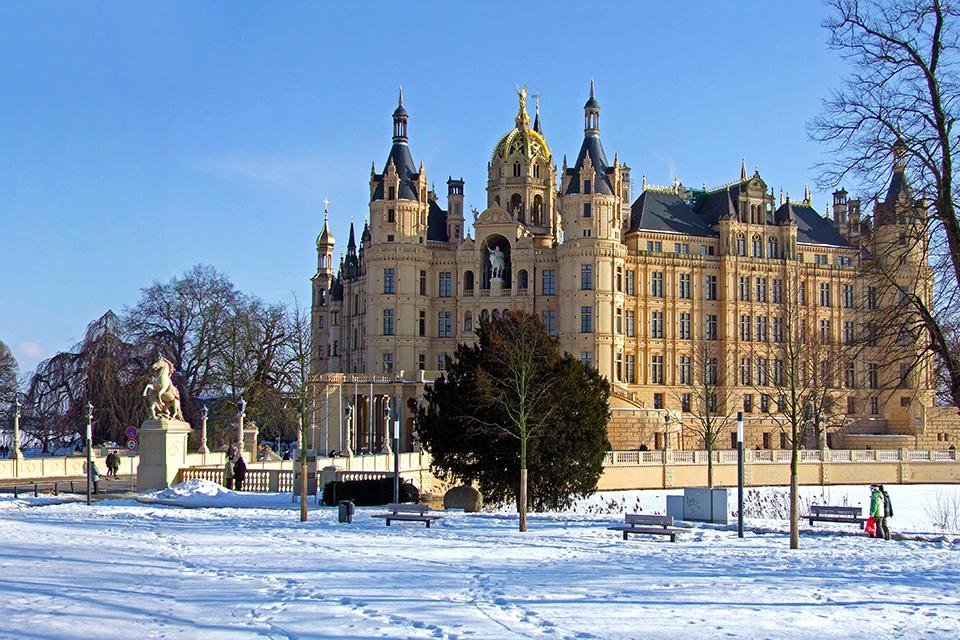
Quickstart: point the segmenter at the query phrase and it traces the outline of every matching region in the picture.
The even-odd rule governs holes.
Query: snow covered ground
[[[515,515],[505,513],[451,514],[428,530],[421,525],[385,525],[371,516],[378,508],[359,508],[353,524],[337,524],[335,509],[311,506],[310,521],[302,525],[289,495],[235,494],[199,480],[155,496],[190,508],[120,499],[87,505],[70,500],[0,498],[0,638],[32,639],[151,638],[680,638],[957,638],[960,634],[960,532],[936,530],[929,506],[960,495],[958,487],[889,487],[896,511],[892,529],[905,534],[900,541],[869,540],[853,525],[805,527],[800,551],[789,552],[785,520],[749,518],[746,538],[738,540],[734,527],[695,526],[676,543],[639,539],[625,542],[604,527],[622,518],[623,511],[663,512],[665,491],[619,492],[594,495],[566,513],[532,515],[528,534],[517,533]],[[865,487],[830,487],[828,504],[866,503]],[[759,491],[756,502],[775,510],[782,490]],[[804,488],[807,499],[820,495],[820,488]]]

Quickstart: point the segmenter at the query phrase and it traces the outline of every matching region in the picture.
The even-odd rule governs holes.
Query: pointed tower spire
[[[349,231],[348,241],[347,246],[347,251],[348,255],[354,255],[356,248],[355,233],[354,226],[354,222],[355,221],[351,220]]]
[[[745,157],[742,157],[741,171],[740,180],[744,182],[747,178],[747,171],[746,166]]]
[[[329,214],[328,216],[329,200],[324,197],[324,224],[323,229],[317,240],[317,244],[318,248],[322,246],[334,246],[335,240],[329,228]]]
[[[533,128],[534,131],[542,134],[542,130],[540,120],[540,96],[539,92],[534,94],[535,102],[535,118]]]
[[[594,80],[591,78],[590,89],[590,94],[588,99],[584,105],[585,127],[585,132],[589,134],[599,134],[599,123],[600,105],[595,96],[595,91]]]
[[[394,143],[407,141],[407,127],[409,115],[403,105],[403,91],[401,86],[399,90],[398,105],[392,115],[394,124],[393,131],[393,139]]]
[[[804,202],[812,205],[812,193],[809,186],[805,184],[804,191]]]

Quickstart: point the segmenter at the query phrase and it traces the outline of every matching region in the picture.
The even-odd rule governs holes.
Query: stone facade
[[[446,210],[430,188],[425,166],[413,163],[402,93],[393,117],[393,143],[382,171],[371,168],[369,215],[358,240],[352,223],[344,259],[334,264],[335,241],[326,222],[317,240],[318,268],[312,280],[313,362],[319,392],[312,422],[338,425],[326,431],[329,448],[345,449],[344,406],[358,425],[350,442],[352,451],[382,449],[389,433],[382,411],[389,406],[408,412],[426,382],[439,375],[459,342],[470,342],[480,322],[518,308],[538,314],[563,349],[601,371],[612,384],[610,438],[613,449],[702,448],[702,440],[686,427],[697,408],[695,351],[708,349],[725,389],[719,413],[746,412],[746,447],[773,449],[783,446],[779,428],[764,409],[779,398],[771,382],[784,365],[781,359],[783,324],[802,314],[806,335],[825,346],[818,374],[829,380],[831,413],[843,415],[829,437],[831,446],[947,447],[960,437],[955,409],[933,408],[933,374],[915,336],[863,340],[877,317],[897,314],[896,297],[863,273],[864,260],[880,261],[908,235],[924,234],[925,203],[911,200],[903,162],[895,163],[887,199],[877,205],[873,218],[861,217],[860,202],[837,190],[829,211],[817,212],[808,189],[799,202],[775,194],[757,170],[750,175],[742,162],[739,178],[719,187],[653,186],[642,180],[636,197],[630,168],[616,156],[609,162],[600,139],[600,108],[592,86],[584,110],[584,140],[571,167],[564,156],[559,169],[540,122],[539,107],[531,124],[523,89],[514,125],[496,144],[488,162],[487,208],[471,212],[472,231],[465,222],[463,180],[448,178]],[[932,296],[932,277],[918,250],[900,255],[897,278],[919,296]],[[402,419],[401,447],[414,447],[412,420]],[[730,419],[716,447],[729,448],[736,423]],[[796,305],[784,315],[787,300]]]

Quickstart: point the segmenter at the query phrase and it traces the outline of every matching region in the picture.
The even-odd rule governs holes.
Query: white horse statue
[[[144,389],[143,396],[147,398],[148,407],[152,419],[156,420],[162,418],[183,421],[183,415],[181,409],[179,391],[172,381],[173,364],[160,355],[151,368],[153,376]]]

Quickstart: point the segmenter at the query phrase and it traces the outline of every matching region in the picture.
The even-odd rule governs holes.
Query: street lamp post
[[[743,538],[743,497],[744,475],[744,430],[743,413],[738,411],[737,418],[737,440],[738,462],[738,537]]]
[[[305,523],[308,519],[307,502],[307,458],[306,451],[301,447],[298,452],[300,456],[300,495],[301,499],[300,504],[300,521]],[[297,407],[299,434],[301,434],[301,441],[305,440],[303,413],[303,402],[298,400]]]
[[[207,441],[208,407],[204,405],[201,412],[201,442],[198,451],[202,454],[208,454],[209,452]]]
[[[14,405],[13,428],[13,449],[9,457],[16,459],[22,458],[22,453],[20,449],[20,437],[19,422],[21,415],[21,407],[19,399],[19,393],[15,393]]]
[[[92,427],[93,405],[88,400],[87,407],[86,442],[86,504],[91,505],[91,487],[93,470],[92,467]]]
[[[393,499],[394,503],[399,503],[399,480],[400,426],[402,409],[401,400],[401,396],[397,396],[395,402],[393,437],[394,476],[393,477]]]
[[[388,456],[392,453],[390,433],[390,427],[391,417],[396,415],[397,412],[395,408],[391,413],[390,400],[390,396],[384,394],[382,398],[384,418],[383,445],[383,452]]]

